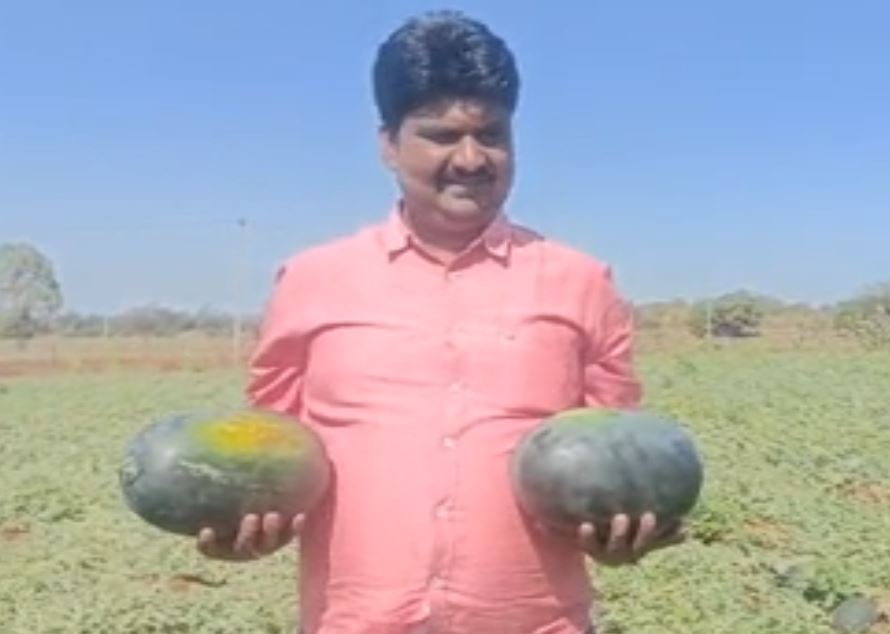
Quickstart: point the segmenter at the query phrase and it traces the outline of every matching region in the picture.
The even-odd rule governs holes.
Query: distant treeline
[[[824,331],[829,329],[842,336],[854,339],[867,348],[890,348],[890,282],[877,285],[849,299],[836,303],[817,306],[801,303],[788,303],[774,297],[753,293],[743,290],[693,302],[680,300],[642,304],[635,307],[638,328],[642,330],[685,330],[698,337],[706,336],[732,338],[760,336],[766,327],[786,330]]]
[[[730,338],[755,337],[761,335],[764,328],[801,329],[831,329],[842,335],[853,337],[870,347],[890,346],[890,284],[884,284],[847,301],[820,306],[798,303],[788,303],[776,298],[742,290],[703,300],[693,301],[679,300],[638,304],[634,306],[637,327],[642,330],[686,331],[697,337],[708,336]],[[249,315],[238,318],[227,312],[205,307],[193,312],[152,305],[133,308],[116,315],[83,314],[71,311],[60,314],[45,329],[64,336],[168,336],[196,331],[211,336],[228,336],[237,328],[244,334],[255,334],[259,326],[259,315]]]
[[[258,315],[238,316],[207,307],[191,312],[155,305],[135,307],[116,315],[84,314],[73,311],[63,312],[64,298],[52,262],[34,246],[26,243],[0,244],[0,338],[16,339],[23,343],[34,336],[50,332],[65,336],[91,337],[106,336],[167,336],[196,331],[212,336],[230,334],[255,334],[258,327]],[[781,324],[783,328],[821,331],[830,328],[871,348],[890,348],[890,282],[885,282],[837,304],[816,307],[804,304],[792,304],[773,297],[742,290],[694,302],[680,300],[635,305],[637,323],[640,330],[686,331],[698,337],[716,337],[735,338],[760,336],[765,325]]]
[[[228,336],[238,327],[243,333],[254,334],[258,327],[259,317],[255,315],[243,316],[237,319],[233,314],[210,308],[202,308],[191,312],[153,305],[135,307],[116,315],[86,314],[70,311],[60,314],[48,326],[48,330],[64,336],[90,337],[111,336],[168,336],[192,332],[196,332],[211,336]]]

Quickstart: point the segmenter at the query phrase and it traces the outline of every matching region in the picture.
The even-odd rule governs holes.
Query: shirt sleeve
[[[248,401],[254,406],[297,416],[301,405],[301,393],[306,365],[307,347],[305,328],[301,327],[300,303],[305,295],[300,291],[297,271],[292,266],[284,265],[278,272],[272,292],[261,321],[258,340],[248,363],[248,378],[246,390]]]
[[[634,367],[634,320],[632,306],[617,293],[610,267],[605,267],[597,277],[591,293],[593,303],[589,328],[589,339],[584,358],[584,400],[587,407],[631,409],[639,407],[642,397],[642,386]]]

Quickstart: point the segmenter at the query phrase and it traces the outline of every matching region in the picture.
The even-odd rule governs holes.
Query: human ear
[[[378,131],[378,142],[380,155],[383,162],[389,169],[393,170],[397,169],[398,161],[397,133],[381,125]]]

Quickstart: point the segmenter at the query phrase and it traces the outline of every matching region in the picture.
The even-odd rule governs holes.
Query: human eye
[[[508,135],[506,129],[500,125],[492,125],[484,128],[478,132],[476,136],[479,143],[488,146],[501,146],[506,144]]]
[[[452,145],[459,142],[461,134],[458,131],[445,128],[433,127],[419,129],[418,134],[423,138],[434,143],[441,145]]]

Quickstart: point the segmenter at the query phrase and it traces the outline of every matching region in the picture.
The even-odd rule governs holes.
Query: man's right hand
[[[218,560],[239,562],[255,560],[276,551],[291,541],[301,530],[306,517],[301,514],[296,516],[289,523],[277,513],[268,513],[261,517],[254,514],[248,515],[243,518],[237,535],[231,541],[219,539],[212,528],[206,527],[200,531],[197,540],[197,547],[200,553],[207,557]]]

